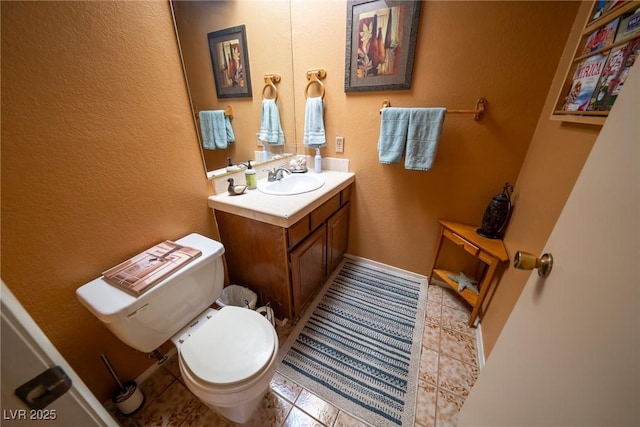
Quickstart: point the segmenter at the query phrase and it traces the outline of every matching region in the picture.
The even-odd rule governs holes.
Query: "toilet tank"
[[[76,289],[76,294],[81,303],[122,341],[137,350],[148,353],[156,349],[211,305],[221,295],[224,279],[224,271],[222,259],[224,248],[221,243],[198,234],[194,233],[175,241],[176,243],[201,250],[203,254],[161,281],[149,290],[137,297],[109,283],[102,276]]]

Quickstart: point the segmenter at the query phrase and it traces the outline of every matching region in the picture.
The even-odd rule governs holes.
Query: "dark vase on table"
[[[498,194],[492,198],[484,213],[482,224],[481,228],[477,229],[477,233],[481,236],[492,239],[497,239],[501,238],[502,233],[506,227],[510,217],[512,205],[511,204],[510,194],[513,190],[513,188],[508,182],[504,185],[502,193]]]

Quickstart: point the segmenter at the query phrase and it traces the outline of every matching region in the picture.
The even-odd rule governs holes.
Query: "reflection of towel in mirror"
[[[380,133],[378,144],[379,162],[385,164],[398,164],[401,157],[405,153],[405,169],[418,170],[430,170],[436,155],[442,126],[446,112],[445,108],[383,108],[382,113]]]
[[[228,147],[228,143],[235,141],[235,138],[229,117],[225,115],[223,110],[215,110],[213,111],[200,111],[199,114],[200,125],[203,143],[203,147],[208,150],[225,149]]]
[[[284,136],[281,124],[278,107],[274,99],[264,99],[262,102],[262,108],[260,129],[259,138],[260,140],[265,141],[271,145],[284,145]]]
[[[305,146],[312,148],[318,148],[327,146],[323,117],[323,101],[321,97],[315,97],[313,98],[307,98],[305,111],[304,134],[303,142]]]

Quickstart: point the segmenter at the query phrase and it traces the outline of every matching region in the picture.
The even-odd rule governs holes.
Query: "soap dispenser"
[[[256,189],[257,187],[257,181],[256,172],[253,168],[251,164],[251,160],[247,160],[247,169],[245,170],[245,174],[247,189]]]
[[[231,157],[227,157],[227,162],[226,171],[228,172],[232,172],[239,171],[240,169],[240,167],[236,165],[233,165],[231,161]]]
[[[316,148],[316,152],[314,160],[314,172],[316,173],[320,173],[322,170],[322,159],[321,157],[319,148]]]

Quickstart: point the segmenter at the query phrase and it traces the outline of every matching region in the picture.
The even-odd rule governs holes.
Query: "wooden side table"
[[[441,232],[437,242],[429,282],[435,277],[444,282],[463,298],[473,308],[468,322],[469,326],[473,326],[475,320],[479,313],[480,308],[494,279],[499,265],[509,260],[503,241],[499,239],[489,239],[481,236],[476,233],[478,227],[444,220],[440,220]],[[436,266],[444,238],[447,239],[463,249],[485,265],[478,277],[474,278],[478,280],[479,296],[465,287],[462,292],[458,292],[458,283],[449,278],[449,274],[458,276],[459,272],[452,272],[436,268]]]

